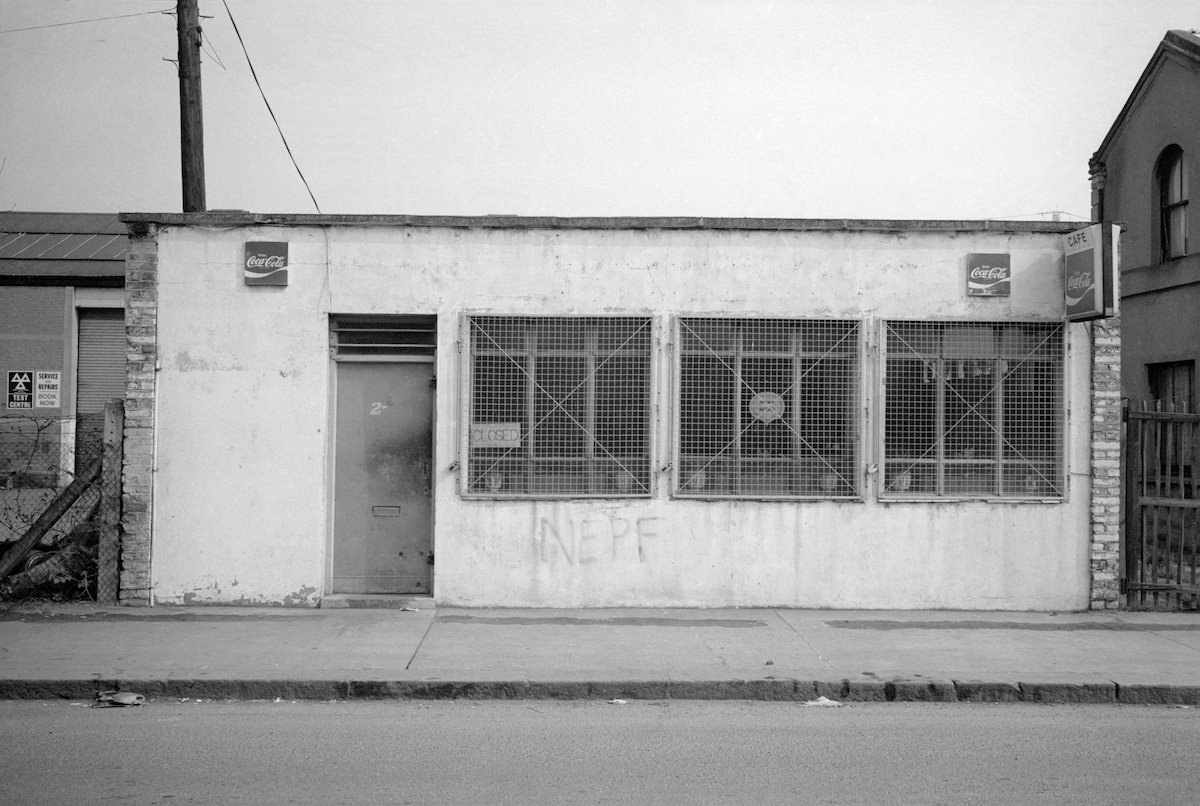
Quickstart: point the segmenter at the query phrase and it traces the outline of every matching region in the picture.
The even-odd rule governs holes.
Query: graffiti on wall
[[[547,564],[564,563],[574,566],[584,566],[596,563],[646,563],[653,559],[655,541],[661,536],[661,517],[625,517],[600,512],[578,516],[566,515],[539,515],[536,520],[534,540],[539,562]]]

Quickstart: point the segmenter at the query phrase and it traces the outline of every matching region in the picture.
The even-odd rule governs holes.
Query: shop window
[[[1059,323],[966,323],[885,322],[884,395],[884,436],[881,497],[888,498],[1055,498],[1064,496],[1063,453],[1064,438],[1063,325]]]
[[[861,495],[858,476],[860,327],[858,322],[768,319],[683,318],[678,321],[678,391],[676,495],[702,497],[852,498]]]
[[[469,318],[471,377],[470,383],[467,493],[501,497],[646,496],[650,494],[650,404],[652,325],[648,317],[565,317],[473,316]]]
[[[1184,256],[1188,253],[1187,213],[1188,205],[1188,180],[1183,150],[1173,144],[1162,152],[1158,162],[1157,179],[1159,210],[1159,232],[1158,249],[1161,260],[1165,261]]]

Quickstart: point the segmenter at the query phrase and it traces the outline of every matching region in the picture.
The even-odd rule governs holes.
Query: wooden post
[[[181,155],[183,212],[201,212],[206,210],[200,56],[202,35],[199,20],[198,0],[177,0],[178,69],[180,88],[181,136]]]
[[[123,461],[122,443],[124,419],[122,399],[114,399],[105,405],[102,463],[100,487],[99,525],[100,529],[97,556],[97,602],[104,604],[116,603],[119,597],[120,559],[120,533],[122,493],[121,481]]]

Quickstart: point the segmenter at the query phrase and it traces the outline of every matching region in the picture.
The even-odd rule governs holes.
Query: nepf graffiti
[[[661,517],[628,518],[600,513],[592,513],[581,517],[561,516],[542,516],[537,519],[534,540],[539,561],[547,564],[560,563],[581,566],[599,562],[644,563],[653,560],[653,543],[661,534]]]

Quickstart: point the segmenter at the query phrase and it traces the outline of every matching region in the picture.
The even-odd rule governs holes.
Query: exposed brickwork
[[[1103,222],[1105,213],[1104,208],[1104,189],[1106,184],[1107,172],[1106,166],[1102,163],[1092,162],[1089,166],[1091,193],[1091,213],[1093,222]]]
[[[131,236],[126,266],[125,308],[127,343],[123,481],[123,499],[120,598],[124,604],[151,604],[150,576],[151,520],[154,463],[155,379],[157,359],[157,287],[158,267],[156,234],[153,229],[146,236]]]
[[[1122,490],[1121,467],[1122,403],[1120,380],[1121,370],[1120,348],[1121,338],[1120,318],[1096,320],[1089,326],[1092,344],[1091,367],[1092,380],[1091,413],[1091,553],[1091,609],[1113,609],[1121,606],[1120,581],[1121,501]]]

